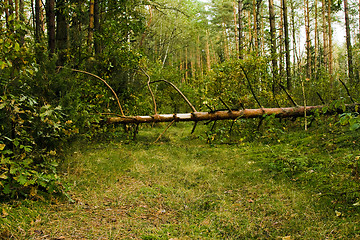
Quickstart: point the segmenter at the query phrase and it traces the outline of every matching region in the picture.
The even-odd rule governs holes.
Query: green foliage
[[[344,113],[340,115],[340,119],[339,119],[338,123],[343,126],[345,125],[349,125],[349,129],[354,131],[360,129],[360,117],[359,113]]]
[[[65,120],[61,107],[52,107],[51,105],[39,106],[37,102],[34,98],[23,95],[19,97],[12,95],[5,95],[1,97],[0,106],[1,129],[0,142],[0,152],[1,156],[0,169],[1,170],[0,177],[1,195],[10,196],[10,197],[27,196],[36,198],[40,192],[44,192],[52,194],[63,192],[63,187],[56,173],[57,162],[56,155],[60,154],[62,144],[68,137],[77,131],[70,122]]]

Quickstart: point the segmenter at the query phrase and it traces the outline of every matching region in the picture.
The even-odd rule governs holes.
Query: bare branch
[[[157,114],[157,107],[155,97],[151,89],[150,84],[151,79],[149,75],[148,76],[147,72],[142,69],[141,69],[144,74],[148,77],[148,80],[147,85],[149,90],[152,97],[153,102],[154,106],[154,110],[156,116]]]
[[[172,86],[182,97],[190,107],[193,111],[193,112],[197,112],[197,110],[195,108],[186,97],[174,84],[169,81],[162,79],[160,80],[158,80],[150,82],[150,84],[158,82],[164,82]]]
[[[121,106],[119,99],[117,95],[113,89],[105,80],[94,74],[81,70],[73,69],[69,69],[72,71],[86,74],[94,77],[100,80],[111,90],[117,101],[122,117],[125,117],[125,115]],[[61,68],[65,69],[66,68],[62,66],[58,66],[57,68]]]
[[[166,128],[155,141],[154,143],[156,143],[162,136],[171,126],[175,121],[174,119]]]

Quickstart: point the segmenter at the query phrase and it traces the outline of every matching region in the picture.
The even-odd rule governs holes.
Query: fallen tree
[[[303,117],[306,111],[307,116],[315,114],[318,110],[322,114],[329,114],[349,112],[357,112],[360,104],[347,104],[341,107],[330,109],[323,105],[302,107],[304,106],[281,108],[262,108],[254,109],[232,110],[224,110],[205,112],[178,113],[170,114],[156,114],[148,116],[132,116],[110,117],[105,121],[109,124],[118,123],[126,124],[133,123],[137,124],[144,123],[167,122],[184,122],[188,121],[199,122],[197,121],[234,120],[244,118],[262,118],[268,115],[273,115],[278,118],[286,118]]]
[[[171,122],[168,128],[175,122],[184,122],[191,121],[196,123],[200,121],[235,120],[240,119],[258,118],[262,119],[266,116],[274,115],[277,118],[293,118],[307,116],[314,115],[317,111],[321,114],[326,115],[337,113],[340,114],[346,112],[359,112],[359,103],[356,103],[351,96],[349,91],[344,83],[339,80],[344,86],[353,104],[347,104],[331,108],[327,105],[307,106],[298,106],[296,102],[292,99],[290,95],[282,85],[280,85],[288,97],[295,106],[294,107],[278,108],[263,108],[255,94],[248,78],[245,70],[243,69],[245,76],[248,81],[248,87],[254,98],[259,106],[257,109],[245,109],[240,110],[236,109],[231,109],[220,97],[220,101],[226,106],[227,110],[220,110],[205,112],[198,112],[196,109],[181,91],[172,83],[166,80],[151,81],[150,77],[142,68],[141,70],[148,78],[147,85],[153,101],[154,109],[155,114],[146,116],[126,116],[123,110],[118,97],[115,92],[107,82],[98,76],[88,72],[74,69],[70,70],[92,76],[100,80],[111,90],[117,101],[121,114],[116,117],[110,117],[106,119],[106,123],[111,124],[119,123],[124,124],[157,123],[155,122]],[[189,106],[193,111],[189,113],[159,114],[157,112],[157,106],[154,94],[151,89],[150,85],[159,82],[164,82],[174,88]],[[59,69],[64,68],[60,65]],[[320,95],[319,96],[322,101],[323,101]]]

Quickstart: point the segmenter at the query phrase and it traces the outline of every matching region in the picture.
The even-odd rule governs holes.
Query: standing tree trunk
[[[10,17],[13,13],[13,1],[11,0],[4,0],[5,6],[5,16],[6,26],[9,31],[13,32],[14,29],[13,24],[13,20],[10,20]]]
[[[239,58],[242,59],[243,59],[243,23],[242,19],[243,11],[243,6],[242,1],[244,0],[238,0],[238,19],[239,29],[238,34],[239,34],[238,38],[239,52]]]
[[[327,31],[326,22],[327,24],[326,15],[326,9],[325,0],[322,0],[322,23],[323,41],[323,52],[322,56],[323,62],[325,66],[325,69],[328,69],[328,60],[327,62],[328,56],[328,48]]]
[[[314,31],[315,35],[314,50],[315,50],[314,63],[314,72],[317,73],[317,69],[318,47],[318,0],[315,0],[315,17],[314,15],[315,21],[315,27]]]
[[[332,1],[330,0],[328,0],[328,4],[327,8],[328,12],[328,20],[327,18],[328,24],[327,22],[328,28],[328,37],[329,43],[328,41],[329,59],[328,57],[329,65],[330,83],[330,86],[334,85],[333,84],[333,75],[332,77],[333,71],[333,59],[332,42],[332,35],[331,18],[331,7]]]
[[[55,41],[56,43],[55,36],[55,0],[46,0],[46,18],[47,24],[48,44],[48,48],[50,55],[51,58],[55,52]]]
[[[209,33],[207,29],[206,32],[206,55],[207,67],[207,71],[210,72],[211,68],[211,58],[210,54],[209,39]]]
[[[278,71],[278,67],[276,53],[276,47],[277,49],[276,40],[276,33],[275,20],[275,16],[274,5],[273,0],[269,0],[269,11],[270,31],[270,42],[271,46],[270,47],[271,53],[272,65],[273,69],[272,69],[274,81],[278,80],[277,79]]]
[[[188,49],[186,46],[185,51],[185,82],[187,81],[188,77]]]
[[[311,75],[311,49],[310,34],[310,30],[309,11],[309,0],[304,0],[304,8],[305,22],[306,40],[306,50],[307,54],[306,73],[306,78],[309,79],[310,79]]]
[[[238,33],[237,21],[236,10],[236,1],[234,0],[233,5],[233,10],[234,22],[235,38],[235,43],[236,53],[238,57],[239,51],[239,42],[237,41]]]
[[[94,35],[94,6],[95,0],[90,0],[89,11],[89,22],[88,37],[87,42],[89,55],[90,54],[92,53],[93,33]]]
[[[257,10],[256,6],[257,8],[256,0],[253,0],[253,28],[254,34],[253,38],[254,37],[255,44],[254,51],[255,49],[255,54],[258,55],[259,46],[258,41],[258,29],[257,22],[258,24],[257,19],[258,19],[257,14]]]
[[[223,30],[224,46],[224,55],[226,60],[229,60],[230,58],[229,45],[228,43],[227,30],[225,22],[223,20]]]
[[[41,20],[41,0],[35,0],[35,43],[40,43],[41,35],[42,35]]]
[[[102,51],[101,42],[100,29],[101,31],[100,18],[100,2],[99,0],[95,0],[94,5],[94,32],[95,30],[94,45],[95,55],[97,55],[101,53]]]
[[[58,53],[58,59],[57,63],[59,66],[63,66],[66,61],[67,50],[68,46],[68,27],[66,19],[66,9],[65,0],[57,0],[56,5],[56,18],[57,22],[56,31],[56,42]]]
[[[350,82],[353,82],[354,78],[353,70],[352,55],[351,35],[350,32],[350,26],[348,12],[348,1],[346,0],[344,0],[344,7],[345,17],[346,35],[346,40],[348,64],[348,76],[350,80]]]
[[[289,3],[291,3],[291,16],[292,34],[292,35],[293,55],[293,74],[295,77],[296,73],[296,65],[295,63],[298,58],[297,55],[297,50],[296,35],[295,18],[295,13],[294,4],[293,0]]]
[[[285,49],[286,67],[286,77],[287,89],[290,90],[291,90],[292,86],[291,76],[290,63],[290,41],[289,36],[288,21],[287,4],[287,0],[282,0],[283,4],[283,14],[284,26],[285,44]]]

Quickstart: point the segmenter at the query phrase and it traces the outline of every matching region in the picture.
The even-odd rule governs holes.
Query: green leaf
[[[26,186],[26,184],[28,181],[28,179],[22,174],[18,177],[17,182],[19,182],[21,185]]]
[[[6,185],[5,186],[3,190],[3,193],[7,195],[8,194],[11,192],[10,187],[10,185],[8,184]]]
[[[0,68],[3,69],[7,66],[6,62],[0,60]]]
[[[19,43],[16,42],[14,46],[14,49],[16,52],[20,51],[20,47]]]
[[[360,128],[360,123],[355,123],[351,125],[350,126],[350,130],[352,130],[352,131],[356,130]]]

